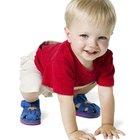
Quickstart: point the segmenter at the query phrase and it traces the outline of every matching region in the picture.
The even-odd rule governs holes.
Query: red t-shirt
[[[102,86],[113,86],[114,84],[114,68],[113,63],[112,52],[109,50],[102,56],[94,60],[93,65],[94,63],[94,67],[92,71],[90,71],[83,66],[77,58],[73,52],[68,41],[64,41],[63,43],[52,44],[48,44],[47,42],[42,43],[38,49],[36,53],[35,60],[35,64],[39,71],[41,72],[42,76],[42,85],[48,86],[49,87],[53,89],[53,91],[59,94],[68,95],[73,95],[74,93],[74,89],[80,87],[81,87],[94,82]]]

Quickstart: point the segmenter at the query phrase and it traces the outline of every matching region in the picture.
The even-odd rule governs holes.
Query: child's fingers
[[[124,136],[125,136],[125,133],[120,130],[117,130],[116,128],[115,132]]]
[[[88,133],[89,137],[90,135],[92,139],[90,140],[96,140],[96,139],[92,133]]]
[[[119,135],[120,134],[124,136],[125,136],[125,133],[121,131],[116,129],[111,129],[113,130],[109,129],[111,130],[105,130],[100,128],[96,130],[94,134],[97,135],[102,134],[104,138],[105,139],[110,138],[108,139],[113,139],[113,136],[117,138],[118,140],[120,138]]]
[[[98,135],[102,133],[101,132],[100,129],[97,129],[94,134],[94,135]]]
[[[108,136],[106,132],[102,132],[102,134],[105,140],[106,139],[107,139]]]
[[[112,133],[118,140],[120,138],[117,132],[113,131]]]
[[[111,139],[113,139],[113,133],[110,131],[106,132],[107,134],[106,133],[107,137],[109,137]]]
[[[116,129],[117,130],[113,131],[115,130],[111,131],[112,135],[116,137],[118,140],[120,138],[119,135],[120,134],[124,136],[125,135],[124,132],[121,131]],[[108,134],[108,136],[109,136],[109,135]]]
[[[79,140],[96,140],[96,139],[93,134],[88,133],[79,138]]]

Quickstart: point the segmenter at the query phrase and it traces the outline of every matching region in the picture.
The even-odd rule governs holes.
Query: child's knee
[[[40,94],[39,92],[35,92],[23,93],[24,92],[21,93],[25,101],[26,100],[28,102],[33,102],[37,100],[38,100],[38,98]]]

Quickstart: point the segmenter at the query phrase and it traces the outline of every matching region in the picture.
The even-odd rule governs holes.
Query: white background
[[[49,1],[45,0],[0,0],[0,72],[0,79],[1,83],[0,90],[1,94],[0,95],[0,139],[8,140],[10,139],[39,140],[37,139],[46,140],[52,140],[61,139],[66,140],[67,138],[64,131],[60,115],[59,106],[56,95],[52,98],[45,98],[41,95],[42,124],[38,126],[27,126],[20,123],[19,119],[22,109],[20,105],[22,98],[19,91],[19,73],[20,57],[27,54],[38,47],[39,44],[46,40],[50,39],[60,41],[65,41],[64,27],[65,25],[63,18],[65,8],[69,0],[53,0]],[[126,133],[126,137],[121,137],[122,140],[139,139],[140,137],[139,133],[140,117],[139,109],[140,105],[139,97],[140,77],[140,69],[139,65],[140,55],[139,43],[140,39],[139,35],[140,31],[140,24],[139,15],[140,9],[138,0],[112,0],[117,13],[117,24],[110,43],[110,48],[114,53],[114,63],[116,68],[115,81],[114,93],[116,101],[115,123],[116,127],[122,130]],[[100,118],[96,119],[85,119],[77,117],[77,120],[79,128],[88,132],[94,132],[100,125]],[[98,104],[99,102],[97,94],[97,88],[87,95],[90,101],[93,101]],[[97,136],[97,139],[102,140],[102,136]]]

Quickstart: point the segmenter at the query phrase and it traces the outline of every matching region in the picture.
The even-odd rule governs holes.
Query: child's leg
[[[39,91],[40,91],[41,82],[42,78],[41,74],[37,69],[34,63],[34,59],[36,52],[37,51],[35,51],[31,53],[27,56],[25,56],[21,58],[20,73],[20,90],[22,95],[24,99],[30,102],[37,100],[39,95],[40,95]]]
[[[24,100],[26,100],[28,102],[34,102],[38,100],[39,98],[40,92],[35,92],[25,93],[21,92],[22,95]]]
[[[22,95],[24,99],[21,103],[21,105],[23,108],[22,115],[21,113],[20,121],[24,124],[31,125],[35,125],[40,124],[40,119],[41,115],[40,108],[39,100],[38,98],[40,94],[41,79],[42,79],[40,72],[37,69],[34,63],[34,60],[35,52],[32,53],[27,56],[21,58],[21,62],[20,79],[20,90]]]

